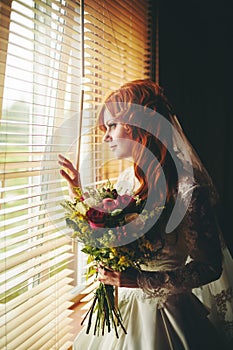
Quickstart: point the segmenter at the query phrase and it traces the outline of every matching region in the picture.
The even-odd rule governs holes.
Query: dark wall
[[[232,95],[233,83],[232,79],[233,51],[233,0],[214,1],[204,0],[159,0],[159,55],[160,85],[164,87],[166,93],[173,105],[176,112],[187,135],[197,151],[213,179],[220,194],[221,199],[218,209],[219,220],[226,240],[230,249],[233,250],[233,227],[232,223],[233,217],[232,207],[233,197],[232,183],[233,179],[233,149],[232,145],[233,131],[232,125],[233,111],[233,100]]]

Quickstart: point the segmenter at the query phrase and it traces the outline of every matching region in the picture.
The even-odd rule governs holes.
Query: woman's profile
[[[231,296],[222,309],[218,304],[216,295],[223,293],[231,286],[222,284],[223,269],[225,263],[220,240],[221,236],[214,209],[218,197],[217,192],[208,173],[185,135],[170,104],[159,85],[150,80],[138,80],[122,85],[118,90],[111,92],[104,102],[99,113],[98,124],[104,134],[103,141],[108,144],[110,149],[116,158],[131,158],[134,165],[120,176],[119,182],[123,181],[125,176],[130,179],[135,194],[139,195],[151,209],[162,204],[165,208],[161,217],[146,234],[156,247],[148,265],[141,266],[141,272],[131,269],[120,272],[112,271],[106,266],[100,266],[98,270],[99,281],[119,287],[119,305],[127,334],[121,333],[118,340],[113,332],[97,337],[82,331],[76,338],[73,346],[73,350],[108,350],[112,349],[119,350],[189,350],[226,349],[232,323]],[[60,173],[67,181],[72,192],[73,187],[81,186],[79,172],[68,159],[60,155],[59,163],[63,168]],[[215,309],[215,315],[210,315],[206,303]],[[192,292],[196,289],[201,293],[202,301]],[[218,286],[208,284],[219,282]]]

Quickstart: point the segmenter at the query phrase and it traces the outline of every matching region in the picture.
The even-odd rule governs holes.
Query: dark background
[[[156,14],[156,7],[159,11],[159,83],[163,87],[177,114],[186,134],[212,177],[220,195],[220,201],[217,209],[219,220],[224,236],[229,248],[233,254],[233,214],[232,210],[233,192],[232,188],[233,174],[233,153],[232,136],[233,130],[232,126],[233,110],[232,86],[233,44],[233,0],[214,1],[204,0],[158,0],[153,2],[153,13]]]

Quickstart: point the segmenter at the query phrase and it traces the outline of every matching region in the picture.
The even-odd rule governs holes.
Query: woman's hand
[[[71,161],[66,158],[60,154],[58,156],[59,160],[58,163],[64,168],[60,170],[60,174],[65,178],[68,184],[69,188],[69,193],[72,198],[74,198],[76,195],[76,191],[75,193],[74,187],[81,187],[80,175],[79,171],[75,168]]]
[[[137,270],[133,268],[129,268],[124,271],[120,272],[117,272],[109,268],[104,268],[103,266],[99,266],[98,269],[98,280],[103,283],[107,285],[112,285],[120,287],[136,288],[140,288],[138,286],[137,280],[138,272]]]

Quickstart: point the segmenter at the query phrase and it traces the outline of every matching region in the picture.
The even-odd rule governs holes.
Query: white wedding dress
[[[225,339],[229,345],[232,340],[233,317],[232,312],[232,271],[227,270],[233,266],[228,249],[222,245],[223,259],[223,272],[220,278],[219,263],[221,259],[221,253],[218,243],[219,232],[208,201],[206,201],[206,188],[196,184],[190,205],[185,217],[174,233],[165,235],[165,245],[161,252],[146,266],[142,266],[143,272],[140,279],[140,288],[119,288],[119,304],[124,326],[127,331],[126,335],[119,326],[119,339],[116,338],[114,330],[102,336],[94,336],[92,327],[87,336],[85,326],[77,336],[73,345],[73,350],[216,350],[228,348],[224,345]],[[150,272],[156,271],[157,275]]]

